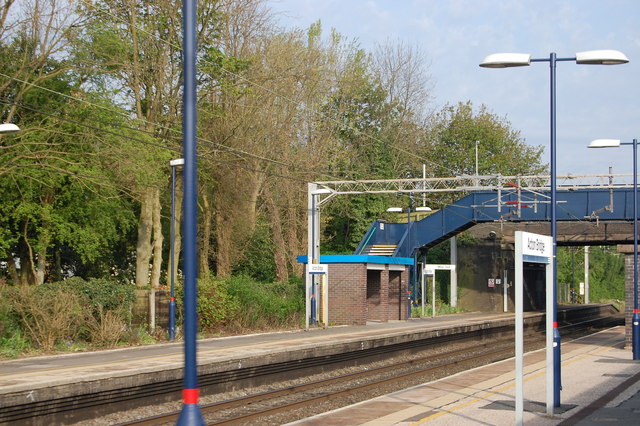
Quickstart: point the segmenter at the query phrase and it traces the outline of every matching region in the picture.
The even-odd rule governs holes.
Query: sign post
[[[524,319],[523,310],[523,263],[526,262],[546,264],[546,342],[547,414],[553,414],[553,383],[554,375],[553,352],[553,319],[551,314],[553,295],[553,286],[551,262],[553,241],[551,237],[519,231],[515,231],[515,238],[515,356],[515,366],[516,384],[515,407],[516,425],[523,425],[523,358],[524,354],[523,333],[523,323]]]
[[[456,264],[425,264],[423,271],[423,286],[422,290],[423,298],[423,317],[424,315],[424,295],[425,291],[424,284],[424,275],[428,276],[432,276],[432,317],[436,317],[436,300],[435,277],[435,270],[448,270],[453,272],[456,271]]]

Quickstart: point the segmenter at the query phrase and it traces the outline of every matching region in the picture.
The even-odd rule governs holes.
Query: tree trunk
[[[153,232],[153,261],[151,273],[151,286],[154,288],[158,288],[160,284],[160,280],[162,261],[162,253],[163,239],[161,219],[161,213],[160,192],[158,188],[152,189],[153,195],[153,210],[152,214]]]
[[[276,269],[276,279],[281,282],[285,282],[289,280],[288,266],[286,245],[284,239],[281,220],[281,213],[273,199],[272,194],[268,193],[266,195],[266,201],[269,213],[269,219],[274,250],[274,258]]]
[[[149,265],[152,253],[151,239],[153,226],[153,195],[151,191],[146,191],[142,196],[140,208],[140,215],[138,227],[138,231],[136,251],[136,287],[145,287],[149,282]]]
[[[171,280],[172,272],[177,284],[177,274],[181,249],[181,229],[182,207],[183,194],[182,187],[182,179],[180,174],[176,174],[175,191],[174,220],[174,240],[173,249],[174,261],[173,272],[171,269],[171,257],[167,263],[167,271],[168,283]],[[170,252],[169,256],[172,256]]]
[[[209,202],[209,198],[207,194],[203,194],[201,197],[201,209],[202,211],[200,244],[198,260],[199,272],[199,276],[204,278],[209,276],[211,272],[209,263],[210,253],[210,246],[212,227],[212,221],[213,211]]]

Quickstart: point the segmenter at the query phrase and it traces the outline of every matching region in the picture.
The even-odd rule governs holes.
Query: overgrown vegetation
[[[150,333],[143,327],[134,327],[131,323],[131,310],[134,299],[134,286],[120,282],[97,279],[86,281],[76,278],[65,281],[38,286],[0,286],[0,357],[12,357],[32,353],[49,353],[55,351],[71,351],[127,345],[149,344],[166,339],[166,330],[160,330]],[[200,280],[198,284],[198,312],[200,332],[203,336],[236,333],[248,330],[266,330],[280,328],[297,328],[303,323],[304,313],[303,283],[299,280],[286,283],[258,282],[244,275],[225,279],[212,277]],[[178,290],[178,324],[182,324],[181,295]]]
[[[436,299],[436,316],[463,312],[463,310],[457,307],[453,307],[439,299]],[[411,313],[411,318],[419,318],[423,317],[423,309],[419,301],[417,306],[412,306]],[[433,305],[430,303],[426,303],[424,309],[424,317],[431,317],[433,312]]]
[[[612,300],[625,301],[625,294],[624,255],[617,252],[616,247],[606,246],[592,246],[589,252],[589,290],[590,302],[607,303]],[[559,295],[562,300],[570,303],[572,290],[576,293],[576,301],[584,300],[579,294],[580,290],[580,283],[585,281],[584,276],[584,247],[558,247],[557,256]]]

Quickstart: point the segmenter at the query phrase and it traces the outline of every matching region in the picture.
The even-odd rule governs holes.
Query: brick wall
[[[328,270],[329,292],[329,325],[362,325],[366,324],[367,317],[366,292],[367,272],[365,264],[351,264],[347,263],[341,264],[338,263],[334,264],[329,264]]]
[[[328,265],[329,297],[329,325],[365,325],[368,320],[384,321],[406,319],[407,315],[406,295],[407,291],[407,271],[389,271],[387,264],[383,270],[367,270],[366,264],[342,263],[333,263]]]
[[[634,290],[634,258],[633,253],[629,254],[625,254],[625,347],[631,349],[632,347],[632,323],[634,300],[633,302]]]

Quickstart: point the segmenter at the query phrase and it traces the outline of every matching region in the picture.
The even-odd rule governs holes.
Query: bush
[[[209,330],[224,325],[234,318],[238,309],[238,305],[232,297],[227,293],[227,285],[226,280],[211,276],[198,280],[198,288],[197,311],[200,329]],[[176,302],[178,311],[182,316],[183,310],[183,286],[176,287]]]
[[[91,317],[91,319],[88,323],[88,328],[89,338],[92,343],[104,347],[114,347],[120,340],[126,331],[127,327],[125,322],[121,315],[115,311],[111,310],[105,310],[104,308],[100,308],[98,318]]]
[[[132,305],[135,299],[135,286],[122,282],[104,279],[92,279],[86,281],[78,277],[73,277],[64,281],[48,285],[61,286],[78,294],[85,296],[92,308],[91,314],[96,320],[100,319],[102,310],[115,312],[119,316],[128,323],[130,319]]]
[[[42,286],[33,287],[29,286],[15,288],[10,294],[10,302],[24,327],[24,331],[32,342],[43,349],[48,351],[53,349],[59,341],[73,341],[82,331],[87,318],[85,307],[87,303],[86,299],[75,293],[67,291],[63,288],[54,286]]]
[[[229,294],[237,300],[239,305],[239,311],[236,321],[240,326],[248,328],[264,328],[279,327],[287,325],[299,325],[304,317],[304,291],[301,281],[293,281],[285,283],[257,283],[247,276],[229,277],[228,282]]]

